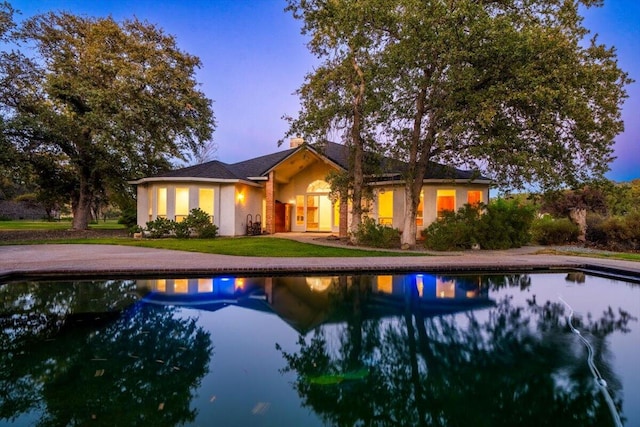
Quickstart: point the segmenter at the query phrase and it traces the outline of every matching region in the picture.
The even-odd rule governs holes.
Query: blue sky
[[[293,93],[303,81],[304,75],[311,71],[315,60],[305,47],[305,38],[299,33],[300,23],[284,12],[285,0],[174,0],[168,1],[146,0],[9,0],[25,17],[52,10],[63,10],[82,15],[97,16],[111,15],[117,20],[134,17],[157,25],[176,38],[181,49],[200,57],[204,66],[198,73],[198,80],[207,96],[214,101],[213,107],[219,125],[213,137],[218,147],[217,158],[226,162],[234,162],[279,150],[276,142],[283,137],[287,127],[282,115],[296,115],[299,106],[298,99]],[[605,7],[588,9],[585,13],[585,25],[607,45],[616,47],[620,65],[634,80],[640,80],[640,0],[605,0]],[[623,107],[624,132],[616,138],[615,151],[617,158],[611,165],[612,171],[607,175],[611,180],[624,181],[640,177],[640,82],[635,82],[627,88],[629,97]]]

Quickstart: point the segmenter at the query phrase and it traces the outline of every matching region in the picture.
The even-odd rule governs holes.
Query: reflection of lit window
[[[158,279],[156,282],[156,287],[157,291],[164,292],[166,292],[166,279]]]
[[[455,298],[455,281],[443,281],[439,276],[436,280],[436,294],[437,298]]]
[[[244,278],[237,278],[235,279],[234,290],[236,291],[240,291],[244,290],[245,284]]]
[[[437,202],[436,200],[437,208],[437,215],[440,219],[445,211],[455,211],[455,190],[437,190]]]
[[[416,275],[416,286],[418,291],[419,297],[423,297],[424,287],[424,283],[423,278],[425,277],[421,274],[417,274],[419,275]]]
[[[393,293],[393,276],[387,275],[385,276],[377,276],[377,291],[382,293],[386,293],[390,294]]]
[[[177,293],[188,293],[188,279],[175,279],[174,282],[174,292]]]
[[[335,278],[329,277],[306,277],[306,283],[312,291],[318,292],[322,292],[328,289],[331,285],[334,279]]]
[[[479,293],[477,289],[473,290],[470,290],[466,292],[466,297],[469,298],[476,298],[478,296],[478,292]]]
[[[380,190],[378,194],[378,220],[379,224],[383,225],[387,225],[391,226],[393,223],[393,191],[389,190]]]
[[[198,281],[198,292],[201,293],[208,293],[213,292],[213,280],[210,278],[199,278]]]

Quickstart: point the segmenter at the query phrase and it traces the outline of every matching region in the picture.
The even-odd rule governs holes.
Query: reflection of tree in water
[[[388,321],[372,320],[362,321],[358,308],[343,328],[322,326],[307,340],[300,338],[297,353],[282,352],[287,364],[285,370],[297,372],[295,387],[305,403],[329,423],[337,425],[474,426],[555,425],[563,426],[612,425],[612,417],[586,364],[587,351],[567,325],[565,306],[561,303],[538,304],[533,297],[524,307],[515,306],[507,296],[484,318],[471,312],[456,316],[425,317],[415,305],[416,298],[408,298],[404,315]],[[624,312],[616,314],[610,309],[598,319],[574,319],[574,323],[594,346],[596,362],[606,374],[610,390],[620,395],[620,384],[611,371],[605,337],[615,331],[628,331],[627,323],[635,319]],[[493,289],[509,286],[529,287],[529,276],[513,277],[503,280],[484,280]],[[351,381],[344,374],[353,368],[355,359],[369,367],[369,374]],[[338,331],[339,337],[333,340],[330,331]],[[619,411],[622,402],[618,400],[616,404]],[[362,300],[353,307],[365,305]],[[361,343],[353,345],[354,338]],[[340,343],[335,350],[333,342]],[[357,346],[359,354],[352,352]]]
[[[29,327],[20,315],[14,329],[23,331],[2,335],[2,347],[8,349],[0,359],[0,388],[3,392],[0,402],[0,418],[11,420],[31,410],[41,414],[38,426],[79,425],[172,425],[193,421],[197,412],[189,408],[193,393],[206,373],[212,351],[209,334],[198,327],[195,320],[178,318],[176,308],[134,305],[123,312],[81,314],[63,318],[49,315],[48,320],[32,323],[37,331],[25,332]],[[132,296],[121,290],[135,291],[135,285],[123,285],[118,291],[108,291],[114,302],[131,301]],[[76,301],[78,296],[68,298],[58,297],[52,305],[42,301],[44,305],[57,310],[62,301]],[[16,301],[38,299],[37,295],[14,295]],[[50,337],[47,341],[35,341],[35,337]]]

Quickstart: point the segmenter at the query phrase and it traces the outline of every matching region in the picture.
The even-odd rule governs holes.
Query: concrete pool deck
[[[581,269],[619,276],[623,278],[640,281],[640,262],[562,255],[539,254],[540,247],[526,247],[512,250],[490,251],[474,251],[450,253],[426,254],[422,256],[315,258],[244,257],[125,246],[86,244],[49,244],[45,245],[16,245],[0,246],[0,279],[5,280],[26,277],[61,277],[158,276],[230,274],[243,275],[336,272],[394,272],[412,271],[435,272],[466,271],[525,271],[556,269]],[[292,235],[287,237],[314,244],[332,244],[325,241],[320,242],[312,235]]]

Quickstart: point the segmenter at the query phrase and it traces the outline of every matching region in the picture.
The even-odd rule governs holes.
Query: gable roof
[[[309,150],[326,159],[344,170],[348,169],[348,161],[349,155],[348,148],[344,145],[327,141],[319,144],[303,144],[297,147],[230,164],[216,160],[163,173],[131,182],[133,184],[139,184],[146,181],[172,179],[188,179],[222,181],[242,181],[251,182],[260,177],[266,177],[269,171],[273,169],[296,153],[302,150]],[[484,176],[476,171],[464,170],[431,162],[425,174],[424,179],[431,180],[468,180],[491,181],[491,179]],[[400,179],[407,168],[407,164],[401,161],[371,153],[366,154],[378,158],[374,160],[379,163],[379,174],[371,175],[377,181],[387,181]]]

